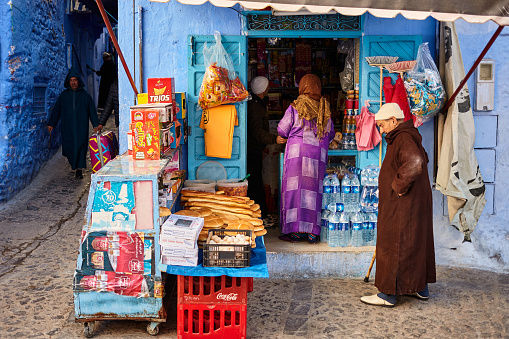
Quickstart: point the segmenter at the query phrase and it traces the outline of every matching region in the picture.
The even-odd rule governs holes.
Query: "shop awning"
[[[239,4],[247,9],[260,10],[270,6],[275,11],[275,15],[291,12],[286,14],[327,14],[338,13],[343,15],[358,16],[368,12],[376,17],[385,18],[393,18],[400,14],[408,19],[423,20],[430,16],[437,20],[451,22],[461,18],[470,23],[482,23],[491,20],[500,25],[509,25],[509,0],[414,0],[410,1],[400,0],[288,0],[266,1],[208,0],[214,6],[229,7]],[[206,0],[178,0],[181,4],[200,5],[208,1]],[[153,2],[168,2],[171,0],[149,0]]]

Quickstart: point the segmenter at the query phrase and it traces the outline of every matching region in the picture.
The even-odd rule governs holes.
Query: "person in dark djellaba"
[[[92,98],[84,88],[84,83],[76,70],[72,67],[68,73],[64,82],[65,90],[60,94],[52,110],[47,126],[48,131],[51,133],[61,119],[62,149],[62,153],[68,160],[73,170],[76,170],[75,177],[81,179],[83,178],[82,170],[86,167],[86,156],[88,148],[89,132],[89,120],[92,124],[95,132],[97,132],[99,123],[96,107]]]

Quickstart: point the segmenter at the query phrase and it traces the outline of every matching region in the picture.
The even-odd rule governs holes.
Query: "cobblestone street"
[[[365,283],[360,279],[275,280],[254,279],[254,292],[249,294],[247,332],[249,338],[453,338],[509,338],[509,275],[473,269],[440,266],[437,275],[438,282],[430,286],[431,297],[429,301],[422,301],[409,297],[400,297],[397,306],[391,309],[379,308],[362,304],[358,298],[377,292],[372,281]],[[83,181],[74,178],[65,159],[58,153],[44,168],[32,184],[7,204],[0,207],[0,246],[2,258],[0,269],[0,338],[83,338],[83,324],[74,323],[72,280],[75,267],[91,172],[87,171]],[[124,321],[102,321],[96,325],[96,338],[133,338],[150,337],[146,331],[146,322]],[[167,323],[162,324],[159,338],[176,338],[176,301],[173,297]]]

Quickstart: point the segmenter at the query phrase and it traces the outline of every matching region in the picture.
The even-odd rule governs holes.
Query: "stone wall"
[[[30,183],[41,167],[56,151],[60,142],[60,136],[58,130],[53,133],[50,146],[46,123],[48,112],[61,90],[64,77],[67,71],[65,60],[65,35],[63,27],[65,12],[65,0],[24,1],[16,1],[12,8],[4,2],[0,5],[1,56],[0,89],[0,202],[4,202]],[[36,91],[35,96],[44,100],[34,104],[34,86]]]

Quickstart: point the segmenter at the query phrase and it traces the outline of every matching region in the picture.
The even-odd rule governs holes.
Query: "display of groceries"
[[[226,195],[224,191],[215,191],[212,181],[200,182],[195,181],[184,183],[185,188],[181,192],[181,203],[184,209],[169,216],[163,224],[160,232],[161,263],[168,265],[197,266],[198,262],[197,256],[198,248],[204,248],[204,266],[249,267],[250,249],[256,247],[256,236],[264,236],[267,232],[264,227],[261,218],[260,206],[248,197]],[[229,251],[234,255],[227,255]],[[202,191],[198,189],[204,189],[209,191]]]
[[[372,246],[376,245],[378,201],[379,197],[378,185],[379,167],[369,166],[361,170],[352,167],[345,171],[341,180],[336,173],[326,174],[323,181],[323,189],[321,223],[321,240],[332,247],[348,247]]]

